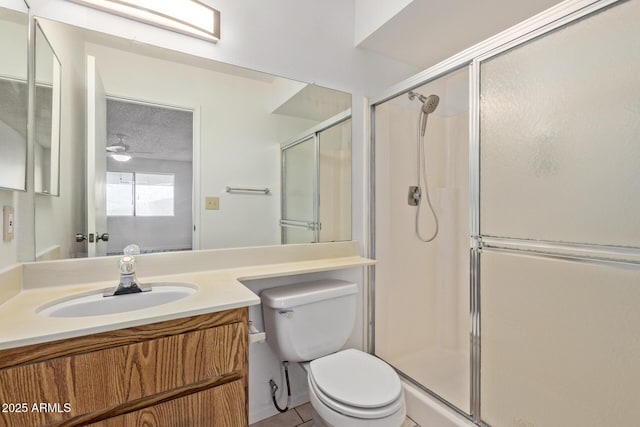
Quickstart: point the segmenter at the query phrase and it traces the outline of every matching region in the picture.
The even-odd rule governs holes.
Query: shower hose
[[[424,193],[429,208],[433,216],[435,224],[434,230],[431,236],[424,238],[420,230],[419,220],[421,203],[418,201],[415,217],[415,233],[419,240],[426,243],[434,240],[438,233],[439,229],[439,223],[437,215],[433,207],[430,199],[426,169],[425,148],[425,138],[421,131],[423,119],[426,123],[428,115],[420,111],[418,124],[417,141],[417,176],[418,188],[421,188],[421,179],[424,183]]]

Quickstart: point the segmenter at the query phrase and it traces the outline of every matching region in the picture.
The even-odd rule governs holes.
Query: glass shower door
[[[309,130],[307,136],[282,146],[282,216],[280,222],[282,243],[310,243],[351,240],[351,124],[350,111],[348,110]]]
[[[416,207],[409,204],[407,198],[409,187],[418,185],[417,157],[420,113],[422,106],[418,96],[410,99],[406,93],[375,106],[375,200],[375,257],[378,262],[375,269],[375,353],[422,387],[466,413],[470,413],[470,289],[469,252],[470,248],[469,177],[469,123],[468,70],[465,68],[451,73],[414,90],[425,97],[435,94],[440,100],[436,110],[428,116],[424,142],[424,155],[428,185],[421,184],[423,196],[417,222],[423,236],[430,236],[435,229],[435,221],[427,205],[425,195],[427,187],[433,207],[439,219],[439,232],[433,241],[425,243],[416,236]]]
[[[347,120],[318,133],[319,147],[319,216],[320,223],[319,241],[324,242],[351,240],[351,120]]]
[[[481,255],[481,419],[489,425],[574,426],[637,426],[640,341],[640,251],[640,139],[640,53],[635,44],[640,37],[640,1],[626,1],[480,62],[481,211],[480,229],[485,247]]]
[[[316,178],[317,172],[317,158],[315,136],[305,139],[282,149],[282,218],[280,222],[282,243],[310,243],[318,241],[317,196]]]

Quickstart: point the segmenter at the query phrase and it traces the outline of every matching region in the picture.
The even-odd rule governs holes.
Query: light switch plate
[[[219,210],[219,197],[206,197],[205,200],[205,209],[208,210]]]
[[[10,241],[14,239],[15,222],[14,209],[10,206],[3,206],[3,241]]]

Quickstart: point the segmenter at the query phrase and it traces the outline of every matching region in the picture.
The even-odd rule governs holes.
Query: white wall
[[[354,44],[358,45],[379,28],[387,22],[414,0],[354,0],[355,8],[355,21],[354,19],[355,31]]]

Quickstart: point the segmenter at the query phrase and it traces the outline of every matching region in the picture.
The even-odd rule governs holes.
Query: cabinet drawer
[[[89,425],[92,427],[196,427],[246,427],[248,423],[245,407],[245,393],[243,381],[238,380],[204,391],[166,402]]]
[[[246,370],[246,328],[244,323],[233,323],[226,325],[137,343],[98,351],[0,370],[0,402],[26,403],[30,410],[23,413],[0,413],[0,425],[33,427],[117,407],[126,403],[230,373]],[[33,403],[60,404],[44,411],[31,411]],[[64,403],[70,404],[70,411],[64,412]]]

